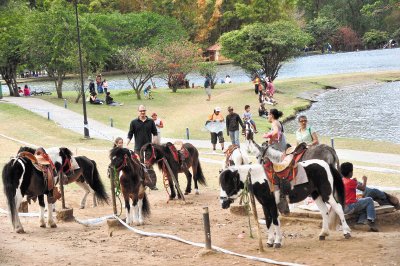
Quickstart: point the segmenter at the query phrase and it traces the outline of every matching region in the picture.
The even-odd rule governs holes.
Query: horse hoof
[[[24,234],[25,232],[23,228],[22,227],[17,229],[16,228],[16,233],[20,234]]]
[[[281,246],[281,243],[275,243],[274,246],[274,248],[281,248],[282,244]]]
[[[57,228],[57,225],[55,224],[51,224],[50,227],[53,228]]]
[[[187,195],[191,192],[185,192],[184,195]]]
[[[80,209],[85,209],[85,206],[80,206]]]
[[[351,234],[349,233],[345,233],[347,234],[344,234],[345,239],[350,239],[351,238]]]
[[[273,248],[273,244],[271,243],[267,243],[267,247],[271,248],[272,246]]]
[[[196,189],[195,195],[199,195],[199,191],[197,190]]]
[[[319,236],[319,240],[325,240],[325,236]]]
[[[41,224],[40,227],[42,228],[46,228],[46,224]]]

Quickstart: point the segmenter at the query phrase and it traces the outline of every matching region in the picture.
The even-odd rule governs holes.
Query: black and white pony
[[[121,190],[124,198],[127,218],[126,221],[127,224],[144,225],[144,218],[150,215],[150,207],[145,190],[146,185],[145,184],[149,177],[145,171],[144,167],[136,157],[132,157],[129,149],[116,147],[110,151],[110,155],[111,165],[115,170],[117,174],[117,178],[119,178]],[[131,214],[130,207],[130,199],[133,201],[132,205],[134,209],[134,214]],[[150,179],[149,183],[151,183]]]
[[[68,148],[62,147],[57,150],[51,149],[48,150],[48,153],[56,165],[59,165],[58,171],[63,174],[63,184],[69,184],[74,182],[84,190],[85,194],[82,199],[80,204],[80,208],[83,209],[85,208],[87,196],[91,193],[93,194],[93,206],[96,207],[97,205],[97,200],[101,203],[108,203],[108,196],[106,192],[98,171],[96,162],[90,159],[85,156],[78,156],[74,157],[71,151]],[[74,169],[72,161],[74,159],[79,168]]]
[[[344,206],[344,188],[340,174],[334,167],[330,166],[324,160],[306,160],[297,164],[305,170],[308,182],[299,185],[295,185],[289,194],[289,199],[292,204],[304,200],[307,196],[311,195],[315,201],[321,213],[323,221],[319,239],[324,240],[329,234],[328,207],[325,203],[329,203],[340,218],[345,238],[349,238],[351,230],[346,222],[342,206]],[[268,231],[268,238],[267,243],[268,247],[281,247],[282,237],[277,206],[278,200],[275,193],[271,190],[272,186],[265,173],[263,165],[258,164],[231,167],[223,171],[220,175],[219,180],[221,189],[220,194],[220,199],[223,210],[229,208],[231,203],[241,195],[247,181],[248,172],[250,171],[252,182],[249,187],[253,192],[255,197],[262,206]]]
[[[52,195],[52,191],[49,191],[48,182],[42,171],[37,169],[31,160],[26,156],[19,154],[6,163],[2,171],[2,177],[4,192],[6,196],[12,225],[16,233],[25,233],[18,215],[18,209],[22,201],[23,197],[27,196],[29,198],[38,198],[40,209],[40,227],[46,227],[45,218],[44,219],[45,207],[44,196],[47,195],[48,207],[48,225],[52,228],[56,228],[57,226],[53,218],[53,198],[48,195]],[[53,183],[57,185],[57,175],[54,175]],[[21,150],[32,152],[27,148],[23,148]]]
[[[174,147],[172,143],[168,143],[160,145],[148,143],[141,148],[140,155],[147,167],[157,164],[160,170],[167,175],[170,191],[170,199],[174,199],[176,195],[172,178],[163,161],[164,157],[166,159],[175,177],[178,181],[178,173],[185,173],[187,180],[187,185],[185,191],[185,195],[191,193],[192,176],[194,181],[194,186],[196,195],[199,194],[198,183],[206,186],[206,182],[200,163],[198,150],[190,143],[184,143],[182,146],[188,153],[183,162],[186,167],[182,167],[182,163],[177,153],[173,151]],[[189,170],[190,166],[193,169],[191,174]],[[178,198],[182,197],[178,193]]]

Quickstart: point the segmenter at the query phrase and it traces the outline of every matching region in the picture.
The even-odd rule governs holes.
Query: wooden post
[[[63,210],[66,209],[65,204],[65,196],[64,191],[63,178],[62,173],[59,173],[60,186],[61,196],[62,208]]]
[[[114,179],[115,177],[114,172],[114,168],[109,167],[108,172],[109,170],[109,176],[111,184],[111,190],[113,210],[114,214],[117,215],[116,199],[115,190],[115,186]]]
[[[260,226],[258,218],[254,196],[253,191],[253,189],[251,177],[251,169],[250,167],[248,174],[249,184],[249,188],[250,198],[253,215],[257,225],[257,228],[258,240],[260,252],[264,252],[264,249],[262,239]]]
[[[208,207],[203,207],[203,221],[204,225],[205,237],[206,249],[211,250],[211,238],[210,225],[209,214]]]
[[[331,138],[331,146],[334,150],[334,138]]]
[[[177,191],[181,197],[182,200],[185,201],[185,199],[184,195],[181,190],[178,182],[177,179],[173,173],[169,165],[167,160],[164,157],[163,160],[167,168],[167,170],[168,170],[175,185]]]

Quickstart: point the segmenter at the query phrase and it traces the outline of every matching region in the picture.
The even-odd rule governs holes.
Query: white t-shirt
[[[158,118],[154,121],[157,129],[157,132],[160,133],[161,131],[160,127],[159,127],[162,123],[161,119]]]

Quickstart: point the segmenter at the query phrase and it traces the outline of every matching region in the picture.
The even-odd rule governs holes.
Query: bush
[[[374,49],[381,48],[385,45],[384,44],[388,42],[389,38],[388,32],[376,30],[372,30],[367,32],[366,32],[363,37],[363,42],[367,49]]]
[[[356,32],[351,28],[349,27],[340,27],[337,32],[333,38],[333,43],[337,50],[346,51],[353,51],[357,49],[362,43]]]

